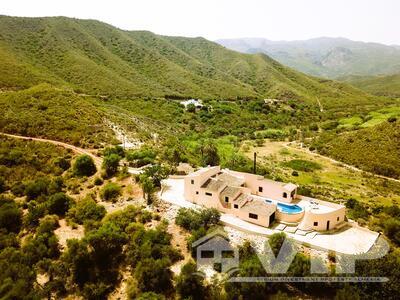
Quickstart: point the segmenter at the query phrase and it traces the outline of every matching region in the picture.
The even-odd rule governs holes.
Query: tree
[[[213,208],[206,208],[199,211],[194,209],[186,208],[179,208],[175,221],[176,224],[188,230],[197,230],[202,227],[207,230],[211,227],[219,223],[220,218],[221,214],[217,209]]]
[[[69,209],[73,202],[73,200],[64,193],[60,192],[61,193],[57,193],[50,196],[47,202],[47,208],[49,213],[51,214],[55,214],[60,216],[64,216],[65,214]]]
[[[91,176],[96,173],[97,170],[93,160],[89,155],[84,154],[84,155],[79,156],[75,161],[73,168],[74,174],[78,176]]]
[[[213,166],[218,165],[220,162],[220,156],[219,158],[217,147],[211,141],[207,140],[201,144],[200,147],[200,151],[203,165],[206,166],[208,165]]]
[[[25,195],[27,196],[28,200],[36,199],[38,197],[42,195],[46,195],[48,192],[48,187],[50,183],[50,179],[43,177],[45,178],[39,178],[34,181],[31,181],[26,185],[25,190]]]
[[[141,174],[139,178],[139,183],[142,189],[143,193],[143,198],[146,199],[147,199],[147,203],[149,206],[152,202],[152,194],[154,193],[155,189],[155,187],[152,179],[148,176],[144,174]]]
[[[117,173],[120,161],[120,156],[116,154],[111,154],[107,156],[105,156],[103,161],[102,166],[106,173],[106,177],[110,177],[116,174]]]
[[[97,205],[97,203],[89,196],[88,196],[77,203],[75,207],[69,210],[68,215],[70,217],[76,222],[82,225],[84,221],[99,221],[105,216],[106,212],[105,208],[101,205]]]
[[[121,188],[118,184],[110,182],[111,183],[107,183],[102,189],[100,195],[101,193],[101,198],[106,201],[116,201],[118,197],[121,193]]]
[[[3,228],[10,232],[18,233],[20,229],[22,222],[22,211],[18,208],[16,204],[13,200],[0,196],[0,228]]]
[[[182,299],[191,299],[195,300],[199,299],[205,299],[207,292],[206,288],[204,284],[204,279],[197,274],[197,269],[196,265],[192,260],[184,265],[181,269],[181,273],[176,280],[176,288],[177,292]]]
[[[145,168],[143,174],[148,177],[151,178],[155,187],[160,187],[161,185],[161,181],[166,178],[167,178],[170,172],[170,170],[168,167],[161,165],[152,165],[152,166]]]
[[[162,258],[156,260],[152,258],[148,258],[139,262],[135,270],[135,276],[138,282],[139,289],[143,292],[147,292],[152,291],[158,293],[162,293],[169,292],[172,288],[172,273],[170,269],[171,263],[168,258]]]
[[[275,233],[271,235],[268,241],[269,245],[270,245],[271,249],[275,256],[277,256],[283,244],[283,243],[287,237],[285,233],[281,232],[279,233]]]

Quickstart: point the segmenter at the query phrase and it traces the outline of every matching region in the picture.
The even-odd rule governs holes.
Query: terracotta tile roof
[[[217,191],[221,189],[222,187],[226,185],[227,184],[223,181],[218,179],[209,178],[201,187],[202,188],[207,189],[211,191]]]

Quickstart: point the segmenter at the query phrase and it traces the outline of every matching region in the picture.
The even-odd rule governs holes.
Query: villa
[[[269,227],[275,221],[289,225],[293,225],[304,231],[327,231],[343,226],[345,222],[345,206],[302,196],[297,194],[297,185],[290,183],[285,183],[269,180],[259,175],[234,171],[227,169],[222,169],[218,166],[200,168],[198,171],[191,173],[184,178],[184,198],[192,203],[209,208],[215,208],[224,213],[232,215],[240,219],[260,226]]]

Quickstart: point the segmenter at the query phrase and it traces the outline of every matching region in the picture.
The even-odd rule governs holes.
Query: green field
[[[364,128],[371,127],[379,124],[383,122],[392,117],[400,118],[400,106],[390,106],[379,110],[370,112],[366,115],[362,117],[356,115],[351,117],[339,119],[339,128],[351,129],[355,127],[359,127]]]
[[[385,205],[400,204],[400,183],[393,182],[377,178],[364,173],[350,170],[340,164],[334,163],[328,159],[305,151],[304,149],[300,149],[293,146],[285,147],[285,142],[266,141],[262,147],[251,147],[245,154],[251,159],[254,151],[258,153],[259,167],[265,167],[269,172],[267,176],[273,179],[295,183],[300,186],[300,191],[305,190],[315,197],[329,201],[340,202],[346,202],[349,198],[354,198],[364,203],[371,205],[376,205],[381,204]],[[312,166],[304,171],[304,166]],[[293,170],[297,172],[297,176],[294,176]],[[303,172],[299,170],[303,168]]]

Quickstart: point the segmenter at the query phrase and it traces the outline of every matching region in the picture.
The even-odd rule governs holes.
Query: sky
[[[158,34],[194,37],[201,36],[211,40],[222,38],[263,37],[272,40],[300,40],[318,37],[345,37],[353,40],[400,45],[400,0],[196,0],[111,0],[1,0],[0,7],[0,14],[4,15],[37,17],[42,16],[63,16],[79,18],[100,20],[126,30],[148,30]]]

